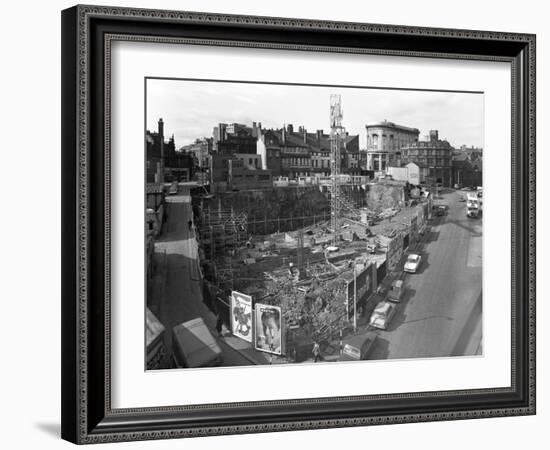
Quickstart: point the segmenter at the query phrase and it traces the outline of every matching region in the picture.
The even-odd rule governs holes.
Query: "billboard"
[[[372,266],[368,265],[356,275],[355,282],[353,279],[347,282],[346,294],[347,293],[346,301],[348,316],[350,321],[354,314],[354,299],[356,294],[357,307],[363,307],[367,298],[372,292],[372,282],[371,278]]]
[[[252,341],[252,297],[233,290],[231,296],[231,309],[230,313],[231,325],[231,331],[233,335],[251,343]]]
[[[255,348],[260,351],[280,355],[282,354],[282,315],[280,307],[261,304],[256,304],[254,314],[255,336]]]

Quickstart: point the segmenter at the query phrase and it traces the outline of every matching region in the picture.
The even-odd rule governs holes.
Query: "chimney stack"
[[[282,130],[282,144],[285,145],[286,143],[286,125],[283,125]]]
[[[323,130],[321,129],[316,131],[318,144],[322,143],[321,142],[321,141],[323,134]]]
[[[307,144],[307,129],[306,131],[305,127],[302,127],[303,136],[303,140],[304,144]]]
[[[293,124],[288,124],[287,126],[287,130],[289,133],[293,133]]]
[[[160,144],[160,164],[158,180],[159,184],[164,182],[164,123],[162,118],[160,118],[158,122],[158,129]]]

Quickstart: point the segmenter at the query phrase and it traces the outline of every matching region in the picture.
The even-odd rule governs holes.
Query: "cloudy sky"
[[[360,147],[365,147],[365,123],[386,120],[402,125],[419,129],[421,138],[432,129],[438,129],[440,138],[447,139],[455,148],[463,145],[483,147],[483,93],[457,93],[354,88],[275,85],[244,83],[148,79],[147,84],[147,130],[156,131],[158,119],[163,117],[166,136],[174,135],[177,148],[188,144],[201,137],[211,137],[213,127],[220,123],[243,123],[249,125],[254,121],[261,122],[263,128],[279,128],[286,124],[293,124],[295,130],[304,125],[309,133],[319,129],[329,130],[329,94],[341,94],[344,115],[343,124],[350,134],[360,134]]]

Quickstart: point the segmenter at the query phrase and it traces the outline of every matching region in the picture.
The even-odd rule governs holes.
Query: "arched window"
[[[372,144],[374,148],[378,148],[378,136],[377,134],[373,134],[372,137]]]

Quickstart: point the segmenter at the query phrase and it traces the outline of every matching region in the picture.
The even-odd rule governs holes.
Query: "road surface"
[[[368,359],[438,357],[479,354],[481,350],[482,276],[482,219],[466,218],[466,202],[460,202],[459,198],[463,193],[458,191],[444,194],[441,201],[449,206],[447,215],[433,218],[431,232],[427,234],[419,252],[423,258],[417,274],[405,274],[405,293],[396,313],[387,330],[380,332],[380,338]]]

